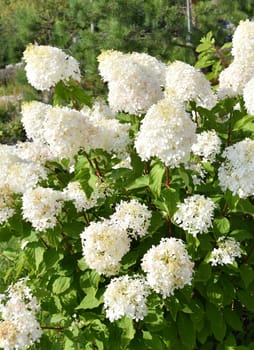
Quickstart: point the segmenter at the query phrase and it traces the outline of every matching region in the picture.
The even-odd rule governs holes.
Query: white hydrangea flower
[[[192,145],[192,152],[196,155],[202,157],[202,161],[207,161],[212,162],[215,160],[216,156],[220,151],[221,145],[221,140],[217,134],[215,130],[208,130],[210,131],[205,131],[199,134],[197,134],[197,142]]]
[[[50,109],[47,114],[44,123],[44,137],[48,144],[53,155],[60,158],[68,158],[72,160],[81,148],[87,150],[93,148],[93,142],[97,135],[97,130],[85,117],[81,112],[65,107],[58,107],[58,106]]]
[[[1,295],[0,302],[1,321],[0,322],[0,347],[6,350],[11,350],[15,349],[19,350],[23,350],[31,346],[36,342],[39,342],[42,334],[42,330],[36,318],[37,313],[40,311],[40,307],[35,297],[32,296],[30,288],[25,285],[26,280],[21,278],[17,283],[10,286],[5,295]]]
[[[131,54],[125,54],[115,51],[109,50],[104,52],[98,57],[99,65],[99,71],[105,81],[108,82],[108,86],[109,90],[108,99],[110,106],[114,111],[121,111],[132,114],[138,115],[147,111],[149,107],[155,103],[163,97],[163,94],[161,86],[165,84],[165,65],[153,57],[146,54],[133,53]]]
[[[184,199],[184,202],[177,205],[177,210],[172,219],[184,230],[196,237],[198,233],[202,234],[203,233],[207,233],[210,227],[212,227],[215,205],[211,199],[206,197],[202,195],[196,194]]]
[[[243,90],[248,81],[254,76],[254,63],[243,62],[235,60],[219,74],[219,86],[217,91],[218,97],[222,99],[226,97],[236,97],[243,94]]]
[[[195,101],[198,105],[210,109],[216,104],[216,96],[213,94],[210,83],[202,72],[190,65],[186,63],[180,61],[176,61],[167,66],[166,73],[166,77],[165,96],[171,96],[185,102],[191,101]]]
[[[128,236],[127,232],[119,227],[114,226],[110,221],[106,219],[100,222],[93,222],[87,227],[81,235],[82,246],[83,250],[83,255],[89,267],[96,270],[100,274],[108,276],[116,275],[120,268],[120,262],[122,258],[130,249],[130,239]]]
[[[57,223],[57,217],[60,213],[62,208],[63,203],[62,198],[62,192],[54,190],[50,188],[45,188],[38,186],[39,187],[29,189],[23,194],[22,201],[22,210],[23,218],[31,223],[34,228],[39,231],[44,231],[55,227]]]
[[[32,101],[30,102],[24,102],[21,107],[21,121],[23,125],[26,132],[27,137],[35,141],[41,142],[45,142],[43,135],[44,126],[44,122],[47,112],[53,107],[49,105],[38,101]]]
[[[122,201],[116,205],[115,211],[110,217],[111,222],[115,225],[119,227],[128,232],[129,236],[136,238],[141,237],[147,234],[151,219],[152,214],[145,204],[143,204],[134,199],[128,201]]]
[[[245,86],[243,90],[243,97],[246,109],[248,114],[253,115],[254,115],[254,73],[253,76]]]
[[[173,238],[163,238],[158,246],[152,246],[144,256],[142,260],[142,270],[147,273],[147,281],[150,287],[157,293],[161,293],[163,298],[167,297],[174,294],[175,289],[180,289],[187,285],[191,285],[194,263],[191,261],[183,241],[172,237]]]
[[[149,109],[141,124],[140,130],[135,141],[135,147],[141,159],[146,161],[153,157],[157,157],[168,166],[174,168],[187,161],[190,155],[191,147],[196,140],[196,125],[185,111],[182,105],[173,103],[168,99],[163,99]]]
[[[55,161],[59,160],[52,154],[52,152],[49,147],[48,144],[36,141],[32,142],[26,141],[28,142],[18,142],[15,146],[14,153],[21,159],[28,162],[32,162],[42,164],[42,165],[46,163],[46,161]]]
[[[254,150],[254,140],[245,137],[245,139],[232,145],[227,147],[224,151],[222,155],[225,159],[224,163],[222,163],[218,171],[219,184],[223,191],[230,190],[234,195],[238,194],[242,198],[246,198],[254,194],[254,156],[253,158]]]
[[[81,80],[80,73],[79,64],[73,57],[66,54],[60,49],[50,46],[39,45],[35,45],[29,44],[23,54],[23,58],[26,64],[25,69],[28,81],[32,86],[39,90],[48,90],[56,85],[60,81],[67,81],[72,78],[77,81]]]
[[[113,278],[110,282],[105,291],[104,296],[104,305],[106,312],[106,317],[112,322],[126,316],[137,321],[142,320],[147,314],[147,298],[149,294],[149,289],[146,281],[144,277],[136,275],[132,277],[127,275],[116,278]]]
[[[105,195],[98,189],[98,191],[94,191],[89,199],[87,197],[79,182],[78,181],[74,181],[69,183],[67,187],[63,190],[63,200],[68,201],[73,201],[75,207],[78,212],[80,212],[83,210],[87,210],[93,207],[97,204],[97,200]]]
[[[36,162],[32,162],[24,160],[18,157],[16,153],[16,146],[12,146],[0,145],[0,162],[1,166],[0,179],[0,183],[3,185],[8,185],[13,193],[22,193],[28,189],[33,187],[42,179],[47,179],[47,173],[44,167]]]
[[[1,192],[0,201],[0,225],[7,221],[8,219],[14,215],[15,211],[15,206],[14,202],[13,193],[9,186],[7,185],[2,185],[1,183],[0,188],[0,194]]]
[[[93,147],[94,148],[102,149],[110,153],[114,153],[121,157],[126,156],[127,148],[130,143],[129,131],[130,127],[129,123],[122,124],[115,118],[115,114],[113,112],[103,101],[97,100],[92,109],[87,107],[83,108],[82,112],[90,122],[97,130],[97,136],[98,137],[94,138]]]
[[[251,21],[247,19],[248,20],[240,21],[240,22],[235,31],[232,38],[232,54],[236,60],[248,61],[250,62],[253,61],[254,57],[254,21]]]
[[[125,54],[119,51],[115,50],[106,50],[101,52],[101,53],[97,58],[99,64],[98,66],[99,72],[105,82],[113,81],[118,79],[118,77],[121,71],[121,66],[120,61],[121,63],[123,59],[124,61]]]
[[[212,266],[229,264],[233,264],[234,263],[236,258],[238,257],[240,258],[242,254],[241,253],[240,243],[233,238],[232,237],[226,238],[224,236],[219,238],[218,243],[219,248],[214,248],[211,253],[210,262]]]

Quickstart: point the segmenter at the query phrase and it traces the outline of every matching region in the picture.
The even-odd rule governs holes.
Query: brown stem
[[[173,225],[171,220],[170,217],[167,217],[168,225],[169,235],[171,238],[174,234],[173,229]]]
[[[96,176],[100,178],[101,179],[102,179],[102,175],[97,161],[95,158],[94,161],[96,172]]]
[[[42,236],[41,238],[40,236],[40,239],[44,246],[47,250],[49,249],[49,245],[47,243]]]
[[[165,173],[166,177],[166,186],[168,189],[170,185],[169,172],[169,168],[170,167],[166,166],[166,175]]]
[[[45,326],[41,326],[42,329],[51,330],[60,331],[58,332],[63,332],[65,329],[62,327],[57,327]]]
[[[221,214],[223,216],[225,216],[228,206],[227,202],[226,201],[222,209]]]
[[[232,132],[231,119],[232,115],[230,115],[230,117],[228,129],[227,145],[228,147],[231,143],[232,139]]]
[[[93,160],[93,163],[86,152],[85,151],[83,152],[89,163],[92,168],[95,168],[95,172],[96,176],[100,178],[102,181],[102,175],[100,169],[98,165],[98,163],[96,159]]]

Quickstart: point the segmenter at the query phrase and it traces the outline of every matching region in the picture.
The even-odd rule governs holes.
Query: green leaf
[[[45,265],[47,270],[48,270],[54,266],[61,260],[62,260],[64,256],[63,253],[61,253],[54,248],[47,249],[49,250],[44,251],[43,257],[43,261]]]
[[[165,305],[169,311],[171,315],[173,320],[176,321],[177,315],[179,310],[181,310],[181,306],[179,300],[174,296],[171,297],[166,299],[165,300]]]
[[[196,339],[195,332],[194,328],[189,315],[181,313],[180,312],[177,318],[177,326],[179,335],[182,342],[186,348],[187,349],[194,349],[196,341],[194,340]]]
[[[135,189],[137,189],[147,187],[149,186],[149,177],[148,175],[144,175],[137,178],[133,181],[130,183],[126,185],[126,190],[129,191]]]
[[[228,233],[230,230],[230,221],[225,217],[216,217],[213,222],[213,226],[216,231],[217,229],[219,233],[223,235]]]
[[[246,307],[249,311],[254,312],[254,300],[252,292],[247,291],[239,290],[237,294],[242,304],[246,306]]]
[[[254,278],[254,271],[252,267],[248,265],[244,265],[244,264],[240,266],[240,274],[246,288],[248,288],[251,283],[253,282]]]
[[[206,306],[207,317],[210,323],[212,331],[215,337],[218,341],[222,341],[224,338],[226,334],[226,325],[225,323],[221,312],[217,307],[210,303],[207,303]]]
[[[26,245],[25,253],[28,258],[29,262],[34,267],[37,272],[40,265],[43,261],[43,257],[45,250],[41,243],[37,242],[31,242]]]
[[[242,331],[242,322],[239,315],[238,316],[237,312],[231,309],[227,308],[225,308],[224,313],[223,311],[224,317],[227,323],[233,330],[238,331]]]
[[[93,309],[97,307],[103,303],[103,294],[97,293],[97,289],[96,289],[92,287],[86,290],[87,295],[83,298],[81,302],[76,308],[77,309]]]
[[[252,115],[247,115],[243,117],[241,117],[241,119],[236,122],[233,127],[233,131],[239,131],[245,127],[249,124],[254,122],[254,116]]]
[[[160,162],[156,162],[152,167],[149,176],[149,186],[151,190],[155,197],[160,197],[162,182],[165,171],[165,166],[164,164]]]
[[[8,241],[13,237],[13,233],[11,229],[7,226],[2,226],[4,227],[0,227],[0,242],[3,242]]]
[[[237,229],[239,230],[234,230],[229,234],[232,236],[237,240],[241,242],[242,241],[248,239],[253,239],[253,234],[250,232],[246,230],[242,229]]]
[[[143,331],[143,333],[144,345],[145,343],[147,347],[146,349],[160,350],[164,350],[165,349],[165,345],[163,343],[160,336],[154,333],[151,333],[147,331]]]
[[[197,282],[205,282],[209,280],[211,275],[212,270],[210,264],[205,263],[201,263],[198,267],[194,275],[194,280]]]
[[[64,276],[56,279],[53,283],[53,293],[56,294],[61,294],[63,293],[70,288],[72,279],[71,277]]]

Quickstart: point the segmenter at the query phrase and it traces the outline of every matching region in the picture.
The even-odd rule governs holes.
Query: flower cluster
[[[115,212],[111,215],[109,219],[105,219],[99,222],[93,222],[87,227],[81,235],[81,239],[83,248],[83,255],[90,268],[97,270],[100,274],[111,275],[117,274],[120,268],[120,262],[123,256],[129,251],[130,247],[131,239],[144,236],[147,232],[149,225],[150,225],[151,213],[146,206],[135,200],[128,201],[121,201],[116,207]]]
[[[111,108],[115,111],[124,111],[124,112],[138,115],[147,111],[149,107],[163,97],[162,86],[164,85],[165,77],[165,65],[153,57],[143,53],[124,54],[118,51],[108,50],[110,51],[105,51],[98,57],[99,65],[99,71],[105,82],[108,82],[108,90],[109,88],[108,100]]]
[[[186,63],[179,61],[175,61],[168,66],[166,70],[166,76],[165,95],[179,100],[184,102],[195,101],[197,105],[207,108],[212,108],[216,103],[216,98],[211,89],[210,83],[202,72],[190,65]]]
[[[182,229],[195,236],[199,233],[206,233],[212,225],[212,222],[214,214],[215,205],[213,201],[209,198],[202,195],[196,194],[184,199],[184,202],[177,206],[178,209],[174,215],[173,219]]]
[[[86,210],[85,211],[95,206],[97,202],[98,198],[99,198],[105,195],[99,191],[95,191],[92,193],[90,198],[87,198],[87,197],[80,184],[78,181],[74,181],[69,183],[67,187],[63,190],[63,194],[62,197],[64,201],[73,201],[75,207],[78,213],[84,210]]]
[[[44,123],[47,112],[52,108],[52,106],[38,101],[29,101],[31,102],[26,102],[22,104],[21,109],[21,117],[22,115],[21,121],[26,132],[27,137],[32,140],[41,142],[45,142],[44,135],[43,136],[44,127]]]
[[[33,187],[42,179],[47,179],[47,172],[45,168],[37,162],[29,161],[20,158],[17,154],[15,146],[0,145],[0,161],[1,165],[0,182],[4,186],[8,186],[13,193],[24,193],[28,189]]]
[[[96,129],[97,136],[93,141],[93,148],[98,149],[102,149],[110,153],[114,153],[120,157],[124,157],[127,152],[127,148],[130,143],[130,139],[129,134],[130,124],[126,123],[125,124],[121,123],[116,119],[115,114],[106,104],[100,100],[96,100],[91,110],[89,107],[84,107],[81,111],[90,122]]]
[[[246,20],[240,22],[235,31],[233,35],[232,42],[232,54],[234,58],[233,62],[224,70],[221,73],[219,77],[219,85],[218,94],[220,98],[227,96],[234,97],[242,94],[245,86],[248,82],[254,75],[254,47],[253,43],[254,23],[253,21]]]
[[[124,316],[126,316],[136,320],[137,321],[142,320],[147,314],[147,306],[146,304],[149,293],[149,289],[146,282],[145,278],[141,276],[136,276],[130,277],[127,275],[116,278],[113,278],[110,282],[105,291],[104,296],[104,305],[106,312],[106,317],[112,322],[119,319]]]
[[[30,288],[25,285],[26,280],[21,278],[17,283],[10,286],[5,294],[0,296],[0,311],[1,315],[0,328],[0,347],[6,350],[12,350],[16,349],[22,350],[30,346],[36,342],[38,342],[42,334],[41,328],[36,318],[36,315],[40,309],[36,299],[31,293]]]
[[[188,160],[191,151],[191,147],[196,140],[196,125],[185,111],[183,106],[172,102],[167,98],[161,100],[150,108],[141,123],[140,130],[135,141],[135,147],[141,159],[146,161],[153,157],[157,157],[168,166],[173,168],[178,166]]]
[[[191,261],[183,241],[172,237],[173,238],[163,238],[159,245],[151,247],[143,257],[141,266],[146,275],[147,281],[150,287],[155,291],[162,294],[163,298],[167,297],[174,294],[175,289],[180,289],[187,285],[191,285],[194,263]]]
[[[23,58],[26,64],[25,69],[28,80],[30,84],[38,90],[48,90],[56,85],[60,81],[67,81],[71,78],[77,81],[80,81],[80,71],[78,62],[72,57],[66,54],[60,49],[50,46],[39,45],[35,45],[29,44],[23,54]]]
[[[61,159],[66,158],[72,159],[78,152],[82,148],[86,150],[94,147],[93,146],[94,137],[97,133],[96,129],[85,117],[82,113],[67,107],[58,107],[58,106],[50,109],[47,114],[44,122],[46,126],[44,129],[44,137],[48,144],[53,154]]]
[[[205,131],[199,134],[197,134],[197,141],[192,146],[192,153],[202,158],[202,161],[207,162],[212,162],[215,160],[216,156],[220,151],[221,145],[221,140],[215,131],[216,130],[208,130],[210,131]]]
[[[248,138],[245,139],[227,147],[224,151],[222,155],[225,159],[224,164],[223,162],[218,171],[218,176],[221,188],[225,192],[228,188],[234,195],[237,194],[242,198],[246,198],[254,194],[254,185],[253,181],[254,173],[254,160],[253,156],[254,148],[254,141]]]
[[[120,262],[122,258],[130,249],[130,239],[126,231],[119,227],[112,225],[110,220],[105,219],[99,222],[93,222],[87,227],[85,229],[81,235],[82,246],[83,250],[83,255],[89,267],[96,270],[99,274],[103,274],[109,276],[117,274],[120,268]]]
[[[114,214],[111,215],[110,219],[113,224],[127,231],[129,236],[133,238],[141,237],[146,235],[148,228],[150,224],[151,216],[152,214],[145,204],[141,204],[136,200],[133,199],[129,201],[122,201],[118,204],[116,206]]]
[[[55,227],[57,223],[57,217],[60,213],[63,205],[62,198],[62,192],[54,190],[50,188],[45,188],[38,186],[37,187],[28,189],[23,195],[22,200],[22,210],[23,218],[31,223],[34,228],[39,231],[44,231],[51,228]]]
[[[14,215],[15,211],[15,205],[13,195],[13,193],[8,185],[1,185],[0,183],[0,190],[1,194],[0,199],[0,225],[7,221],[8,219]]]
[[[245,86],[243,90],[243,97],[246,109],[247,109],[248,114],[254,115],[254,92],[253,94],[254,88],[254,72],[252,76],[252,77]]]
[[[234,263],[236,258],[240,258],[242,254],[241,251],[240,243],[233,238],[232,237],[226,238],[224,236],[219,238],[218,242],[219,248],[214,248],[211,253],[210,261],[211,265],[215,266],[218,265],[232,264]]]

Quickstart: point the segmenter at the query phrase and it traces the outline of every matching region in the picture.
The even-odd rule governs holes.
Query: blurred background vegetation
[[[0,22],[0,142],[7,143],[14,143],[19,139],[25,138],[18,114],[21,99],[43,98],[27,84],[26,79],[22,66],[15,67],[11,65],[21,62],[23,52],[29,42],[41,44],[56,46],[65,50],[80,62],[82,73],[84,77],[83,86],[95,96],[104,92],[104,86],[98,74],[96,58],[102,49],[114,49],[126,52],[136,51],[145,52],[165,62],[177,59],[193,64],[196,58],[196,48],[201,39],[208,31],[212,31],[218,47],[230,40],[235,27],[241,19],[252,19],[254,15],[254,0],[123,0],[0,0],[1,5]],[[191,5],[189,29],[188,29],[187,2]]]

